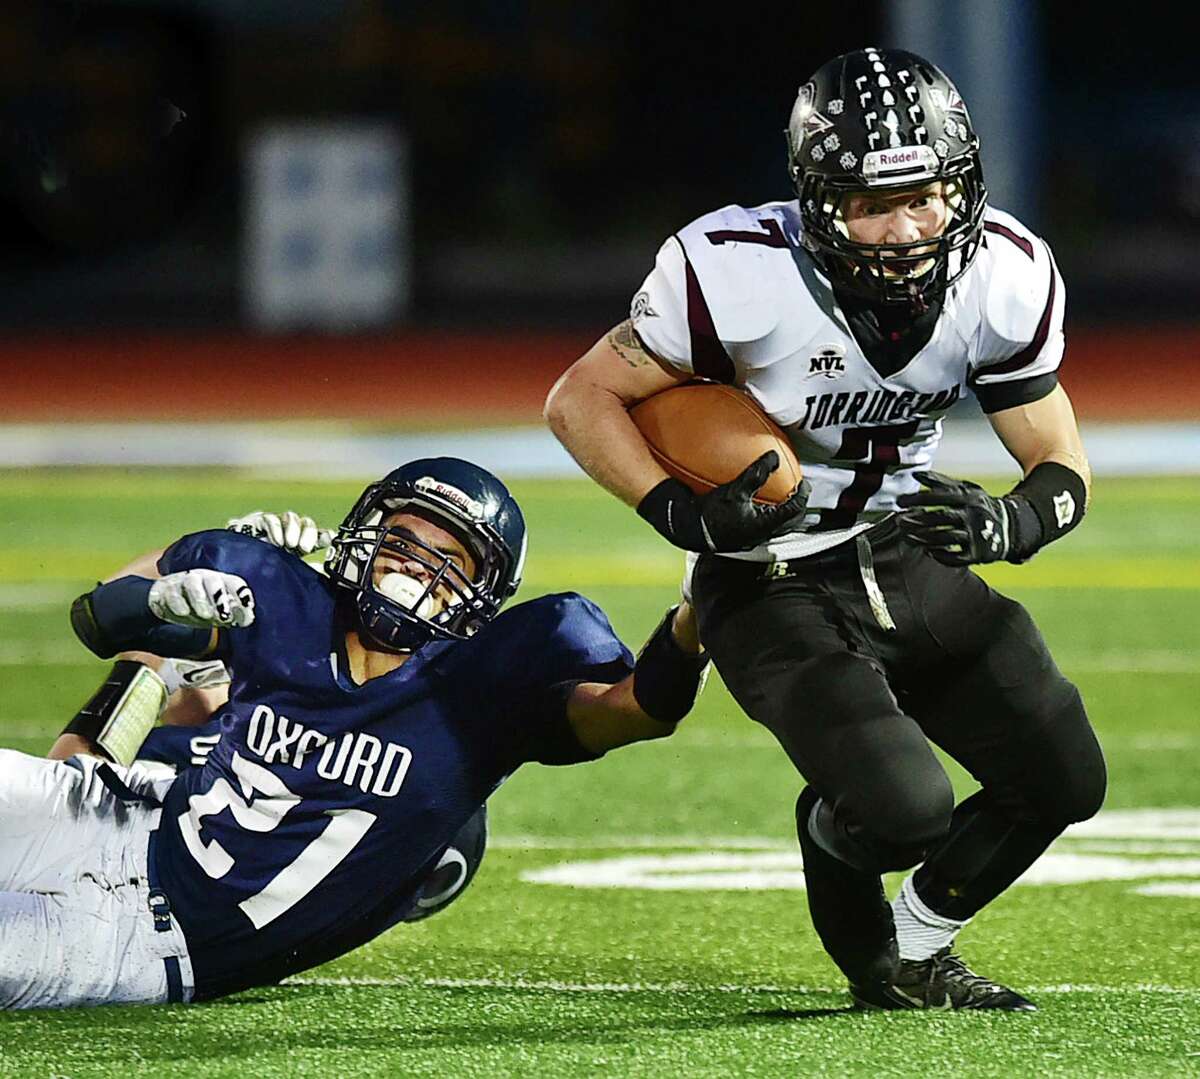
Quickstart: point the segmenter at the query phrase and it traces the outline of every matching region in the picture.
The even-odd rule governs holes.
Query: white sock
[[[892,905],[900,958],[917,961],[927,959],[941,949],[951,944],[957,934],[970,920],[957,920],[938,914],[927,907],[917,894],[910,875],[904,882]]]

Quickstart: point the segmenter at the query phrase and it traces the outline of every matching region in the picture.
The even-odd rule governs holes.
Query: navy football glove
[[[748,550],[783,532],[804,513],[811,486],[805,479],[785,502],[773,505],[755,504],[753,497],[779,465],[779,455],[773,449],[761,456],[734,479],[703,495],[697,495],[681,481],[672,478],[663,481],[646,494],[636,511],[668,540],[682,549],[704,553]]]
[[[899,528],[908,539],[927,548],[935,559],[947,565],[971,565],[1005,560],[1020,561],[1026,556],[1018,537],[1019,513],[1014,503],[1019,496],[994,497],[976,483],[951,478],[935,472],[915,472],[915,476],[926,489],[920,492],[901,496],[896,502],[907,510],[898,517]]]

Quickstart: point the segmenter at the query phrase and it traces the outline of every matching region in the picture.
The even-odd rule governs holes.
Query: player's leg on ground
[[[104,782],[99,769],[111,767],[95,758],[76,758],[62,763],[6,750],[0,751],[0,1007],[50,1007],[168,999],[167,957],[182,965],[188,982],[186,944],[174,923],[159,932],[148,904],[147,847],[159,811],[141,802],[120,800]],[[112,775],[140,789],[143,784],[135,773],[112,768]]]
[[[487,830],[487,810],[483,805],[467,822],[440,856],[428,876],[423,880],[410,912],[403,919],[407,922],[418,921],[441,912],[465,892],[478,870],[486,850]]]
[[[109,826],[122,824],[128,815],[111,807],[111,797],[96,776],[97,758],[73,758],[69,761],[52,761],[11,750],[0,750],[0,891],[52,891],[74,872],[80,853],[94,849],[104,840]]]
[[[810,907],[817,931],[832,957],[853,981],[871,977],[893,952],[891,916],[879,884],[879,873],[917,865],[948,830],[953,803],[952,787],[917,724],[902,712],[877,661],[851,649],[852,632],[826,582],[763,578],[760,570],[715,565],[720,559],[701,560],[693,582],[701,636],[728,688],[744,711],[773,732],[814,793],[800,799],[798,827],[805,858]]]
[[[971,772],[984,788],[957,807],[949,833],[912,878],[917,895],[932,912],[956,919],[967,920],[1016,880],[1069,824],[1092,817],[1103,802],[1106,780],[1103,756],[1077,690],[1059,671],[1031,617],[1020,605],[983,586],[988,595],[968,613],[983,644],[973,656],[954,656],[942,673],[904,695],[905,704],[933,740]],[[936,626],[934,631],[947,640],[954,626]],[[965,628],[959,626],[958,640],[969,638]]]
[[[852,982],[890,981],[898,962],[892,909],[886,900],[879,873],[859,870],[828,853],[813,838],[809,820],[820,799],[814,789],[808,786],[796,802],[796,827],[804,865],[806,897],[813,925],[826,951]]]
[[[102,880],[89,876],[63,885],[56,893],[0,892],[0,1010],[89,1006],[113,1003],[167,1003],[170,989],[164,957],[177,952],[179,941],[174,934],[155,934],[145,882]]]

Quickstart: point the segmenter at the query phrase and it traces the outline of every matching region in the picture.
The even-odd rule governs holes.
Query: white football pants
[[[109,1003],[152,1003],[191,999],[193,978],[185,940],[175,918],[150,913],[147,854],[151,832],[157,828],[161,810],[141,802],[119,799],[96,774],[103,761],[84,755],[57,762],[9,750],[0,750],[0,1008],[16,1009],[99,1005]],[[154,777],[137,765],[129,769],[108,765],[114,775],[132,790],[161,797],[172,780]]]

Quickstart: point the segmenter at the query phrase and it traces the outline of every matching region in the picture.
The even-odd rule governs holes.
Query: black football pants
[[[919,547],[902,540],[892,520],[853,540],[806,559],[770,566],[714,556],[701,557],[692,582],[701,636],[730,692],[747,714],[770,729],[831,814],[835,851],[878,896],[878,873],[922,864],[915,877],[918,893],[931,909],[953,918],[968,918],[1020,876],[1067,824],[1093,816],[1103,800],[1106,767],[1076,689],[1059,671],[1024,607],[997,593],[967,569],[944,566]],[[955,808],[949,779],[929,746],[933,741],[974,775],[982,790]],[[863,926],[822,925],[856,903],[839,904],[835,895],[813,918],[834,959],[847,969],[836,940],[863,932]],[[866,585],[873,569],[887,613],[872,608]],[[810,906],[820,899],[810,878]]]

